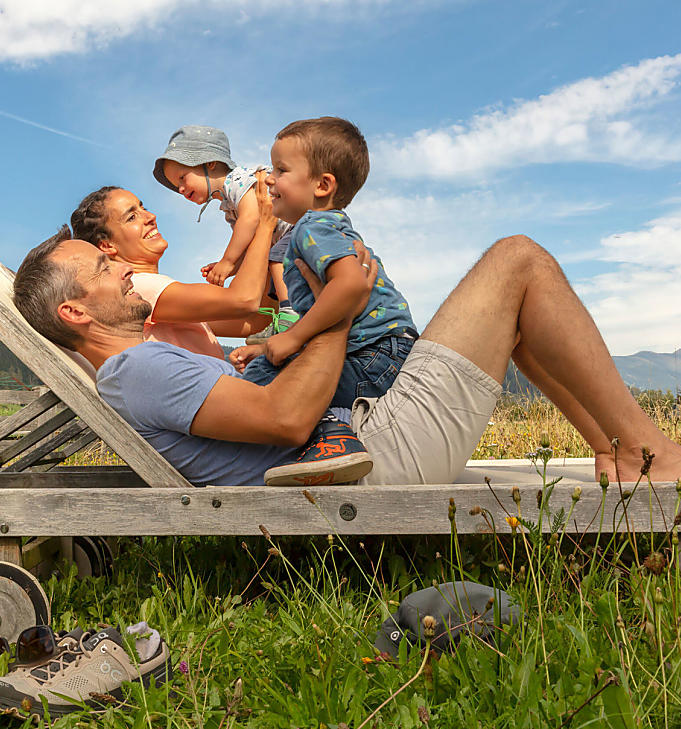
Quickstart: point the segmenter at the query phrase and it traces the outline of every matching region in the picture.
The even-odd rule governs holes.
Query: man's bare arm
[[[194,418],[191,429],[191,434],[221,440],[298,446],[304,444],[326,409],[336,389],[345,355],[347,335],[350,324],[348,320],[313,338],[301,355],[283,369],[273,382],[264,387],[230,376],[222,376],[214,386]]]

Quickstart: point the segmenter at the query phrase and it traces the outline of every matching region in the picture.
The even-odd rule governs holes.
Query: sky
[[[158,227],[170,244],[159,270],[183,282],[201,281],[199,267],[222,256],[230,231],[214,202],[197,225],[197,207],[158,184],[150,174],[171,133],[183,124],[208,124],[225,130],[237,165],[265,164],[275,132],[294,119],[333,114],[353,120],[365,133],[371,154],[371,175],[348,209],[354,226],[381,257],[389,275],[408,299],[417,325],[422,328],[448,293],[487,247],[504,235],[527,233],[554,255],[593,316],[613,354],[624,355],[646,350],[669,353],[681,347],[681,5],[671,0],[329,0],[124,0],[108,3],[80,0],[0,0],[0,209],[4,231],[0,239],[0,261],[15,270],[27,250],[53,234],[85,195],[105,184],[130,188],[158,218]]]

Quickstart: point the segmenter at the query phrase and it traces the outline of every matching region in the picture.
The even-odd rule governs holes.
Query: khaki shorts
[[[484,431],[501,391],[501,385],[470,361],[443,345],[426,340],[417,340],[391,388],[380,398],[358,398],[354,403],[352,414],[352,427],[374,459],[373,471],[359,483],[366,484],[451,484],[463,469]]]

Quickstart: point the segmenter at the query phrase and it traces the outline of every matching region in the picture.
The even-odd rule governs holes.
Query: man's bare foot
[[[649,451],[653,455],[650,473],[652,482],[674,482],[681,477],[681,446],[665,439],[662,445],[658,446],[657,453],[654,447]],[[641,477],[641,471],[644,461],[640,447],[627,449],[620,447],[617,452],[617,470],[621,482],[636,482],[640,479],[647,480],[645,476]],[[595,453],[595,480],[599,481],[601,472],[605,471],[608,476],[610,483],[617,483],[617,478],[614,453]]]

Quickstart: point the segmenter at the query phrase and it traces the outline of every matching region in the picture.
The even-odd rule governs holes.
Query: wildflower
[[[624,500],[628,499],[632,496],[632,492],[629,490],[624,490],[622,493],[622,499]]]
[[[436,619],[430,615],[426,615],[423,619],[424,635],[427,639],[429,638],[433,638],[435,634],[435,630],[437,623]]]
[[[278,549],[273,547],[267,550],[269,555],[276,557],[280,555],[280,553]]]
[[[574,489],[572,493],[572,500],[576,503],[581,497],[582,490],[581,486],[577,485]]]
[[[650,572],[655,575],[660,575],[663,571],[666,565],[666,561],[665,556],[661,553],[657,551],[651,553],[644,559],[644,565],[648,570]]]
[[[240,546],[243,550],[248,551],[248,546],[245,541],[242,541]]]
[[[271,540],[271,535],[270,533],[264,525],[260,524],[259,528],[263,535],[267,540]]]
[[[455,502],[453,498],[450,498],[449,500],[448,517],[450,522],[453,523],[455,519],[456,507]]]
[[[520,504],[521,500],[520,490],[519,490],[518,486],[513,486],[511,491],[513,500],[516,504],[516,505]]]
[[[520,522],[518,518],[514,516],[508,516],[510,517],[505,517],[505,521],[509,524],[513,535],[516,535],[517,529],[520,524]]]
[[[257,656],[262,656],[264,652],[262,649],[258,649],[255,651]]]
[[[601,488],[605,491],[608,487],[609,485],[609,479],[606,471],[601,471],[600,474],[600,478],[599,480]]]
[[[178,669],[182,674],[186,675],[189,673],[189,669],[188,664],[185,660],[182,660],[178,665]]]
[[[659,605],[660,605],[664,603],[664,596],[660,587],[656,587],[654,597],[654,602]]]
[[[333,545],[334,539],[334,535],[332,534],[328,534],[327,536],[327,540],[330,546]]]
[[[498,564],[498,572],[501,573],[505,573],[506,571],[506,567],[503,563],[499,563],[501,564]]]
[[[548,434],[549,433],[543,432],[541,435],[540,440],[540,444],[542,448],[547,449],[550,447],[550,440]]]
[[[655,454],[650,452],[650,448],[646,446],[642,446],[641,451],[643,460],[643,464],[640,471],[642,475],[646,475],[649,473]]]
[[[159,578],[163,578],[163,573],[160,571],[157,572],[157,577]]]
[[[361,658],[362,663],[366,665],[374,662],[374,659],[370,657],[366,657],[366,656]]]
[[[313,495],[306,489],[302,491],[302,493],[309,502],[316,505],[316,501]]]
[[[472,516],[479,515],[482,511],[481,507],[478,504],[470,509],[469,514]]]

